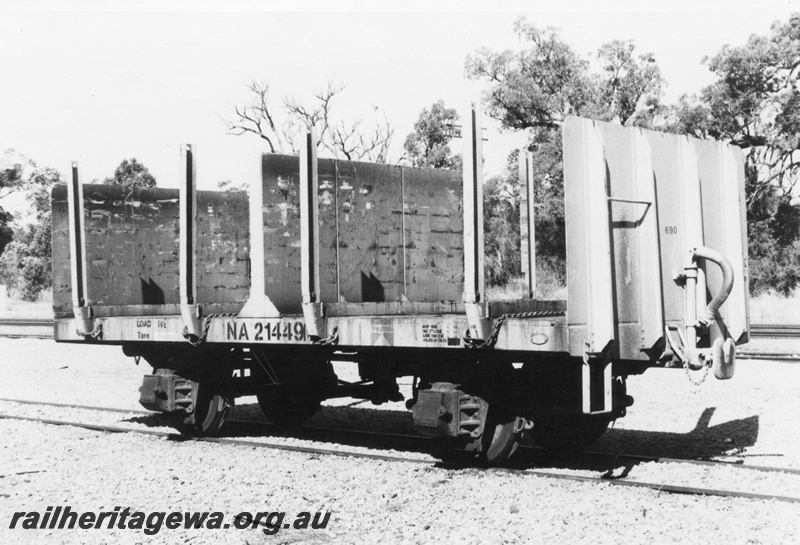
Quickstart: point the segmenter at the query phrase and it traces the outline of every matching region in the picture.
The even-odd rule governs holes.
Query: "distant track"
[[[54,321],[51,319],[0,319],[0,337],[13,338],[40,338],[45,339],[54,337]]]
[[[750,328],[751,334],[755,337],[800,337],[800,325],[772,324],[751,324]]]

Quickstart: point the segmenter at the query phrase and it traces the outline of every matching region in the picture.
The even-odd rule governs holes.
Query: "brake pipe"
[[[720,252],[703,246],[700,246],[694,249],[694,257],[708,260],[717,264],[721,269],[723,276],[722,285],[719,291],[709,304],[700,313],[698,320],[702,325],[706,326],[713,322],[716,313],[731,294],[734,283],[734,270],[732,265],[728,259]]]

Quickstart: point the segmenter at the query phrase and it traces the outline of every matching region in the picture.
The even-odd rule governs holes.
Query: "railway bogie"
[[[567,300],[536,300],[533,183],[530,156],[520,152],[521,266],[528,284],[510,301],[487,301],[483,275],[483,227],[480,116],[474,109],[464,128],[466,170],[462,173],[317,158],[313,131],[308,134],[301,156],[261,155],[249,195],[196,191],[193,147],[182,147],[184,169],[179,190],[120,188],[80,183],[76,164],[70,185],[53,190],[55,338],[61,342],[119,344],[127,355],[144,358],[155,370],[144,379],[140,393],[143,406],[174,415],[177,428],[189,434],[217,434],[237,397],[254,395],[270,422],[293,427],[309,419],[326,399],[351,396],[378,404],[405,401],[419,432],[432,437],[443,460],[504,464],[526,434],[549,450],[575,450],[589,445],[634,402],[626,387],[626,378],[655,366],[682,367],[701,372],[713,366],[717,378],[732,377],[736,346],[749,340],[742,154],[728,145],[574,118],[564,122]],[[360,379],[345,381],[335,373],[333,362],[350,362]],[[398,383],[410,378],[414,387],[406,400]]]

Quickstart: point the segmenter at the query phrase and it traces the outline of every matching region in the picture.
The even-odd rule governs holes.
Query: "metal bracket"
[[[197,305],[180,304],[181,316],[184,326],[183,332],[185,336],[200,338],[202,334],[201,308]]]
[[[469,337],[474,340],[485,341],[488,339],[491,333],[492,325],[491,319],[485,316],[486,312],[486,305],[479,303],[471,303],[467,302],[465,306],[466,313],[469,330]]]
[[[239,317],[260,318],[264,317],[273,318],[280,317],[280,312],[266,293],[265,262],[265,242],[263,216],[263,186],[264,182],[262,173],[263,157],[261,153],[252,161],[249,192],[250,269],[250,296],[238,315]]]
[[[306,328],[306,333],[309,338],[323,338],[325,333],[324,306],[322,303],[311,303],[303,302],[302,307]]]

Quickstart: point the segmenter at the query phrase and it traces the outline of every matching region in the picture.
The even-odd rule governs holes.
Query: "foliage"
[[[17,229],[13,240],[6,247],[0,258],[0,279],[8,285],[18,290],[25,301],[35,301],[41,291],[51,286],[51,233],[50,188],[60,180],[59,173],[53,169],[39,167],[32,161],[27,160],[26,167],[30,172],[23,176],[24,186],[28,191],[27,197],[35,213],[33,221]]]
[[[521,274],[520,237],[520,204],[515,172],[509,168],[504,176],[493,177],[485,182],[483,190],[484,214],[484,267],[486,282],[489,286],[505,284],[512,278]]]
[[[455,108],[446,108],[444,102],[440,100],[432,105],[430,109],[423,109],[414,127],[414,131],[407,136],[404,145],[407,158],[413,166],[460,170],[462,160],[460,155],[453,155],[449,146],[456,123],[459,117]]]
[[[466,67],[467,76],[472,79],[488,81],[489,87],[483,96],[488,115],[499,120],[504,128],[523,130],[543,128],[554,129],[569,115],[580,115],[606,120],[617,119],[625,125],[643,125],[652,123],[655,116],[661,110],[660,99],[664,82],[653,55],[634,55],[635,47],[630,41],[613,41],[601,47],[597,54],[603,68],[599,74],[590,74],[588,61],[580,57],[553,29],[542,30],[520,18],[513,26],[517,35],[528,44],[528,48],[515,52],[508,50],[499,53],[483,48],[467,58]]]
[[[598,51],[597,55],[602,64],[603,72],[592,76],[595,88],[594,107],[598,110],[595,118],[603,120],[616,120],[624,125],[653,126],[663,109],[660,101],[665,83],[653,54],[634,55],[635,47],[632,41],[623,41],[615,40],[602,46]]]
[[[247,182],[239,183],[235,183],[231,180],[226,180],[217,182],[217,190],[228,193],[233,193],[247,196],[249,193],[249,185]]]
[[[156,186],[156,179],[150,174],[148,169],[136,159],[133,158],[129,160],[124,159],[116,169],[112,178],[106,178],[103,183],[108,184],[116,184],[131,188],[138,187],[150,188]]]
[[[27,160],[15,153],[12,149],[8,149],[5,154],[4,164],[0,171],[0,201],[15,192],[24,191],[28,185],[24,171],[27,164]],[[5,210],[0,205],[0,256],[13,238],[13,234],[12,223],[15,218],[14,214]]]
[[[761,207],[763,199],[771,199],[776,190],[779,196],[789,196],[799,179],[800,169],[797,153],[800,149],[800,14],[793,14],[787,23],[775,22],[768,36],[752,35],[744,46],[736,47],[725,46],[718,54],[703,60],[718,79],[703,89],[699,96],[684,96],[672,113],[671,129],[699,136],[722,139],[749,150],[747,160],[749,188],[747,197],[749,211]],[[764,219],[761,214],[755,214],[754,220]]]
[[[226,121],[228,133],[234,135],[254,134],[267,144],[270,153],[283,152],[297,153],[306,130],[314,126],[317,131],[318,147],[328,151],[335,157],[350,160],[365,160],[384,164],[388,159],[388,149],[395,130],[376,106],[372,107],[374,118],[370,123],[360,119],[349,122],[335,119],[332,113],[335,100],[344,90],[346,86],[329,81],[326,88],[315,93],[310,107],[295,97],[284,98],[280,106],[274,106],[270,86],[267,82],[253,80],[248,86],[251,100],[235,107],[232,118]]]

